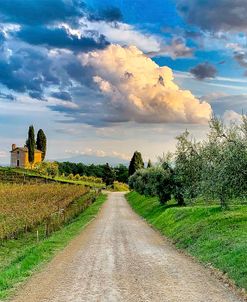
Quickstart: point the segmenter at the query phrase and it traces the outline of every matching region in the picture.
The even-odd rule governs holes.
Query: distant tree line
[[[102,178],[104,182],[108,183],[106,185],[111,184],[115,181],[126,183],[128,182],[128,169],[125,165],[121,164],[115,167],[111,167],[108,163],[106,164],[102,164],[98,165],[92,164],[88,165],[81,163],[61,162],[56,163],[58,164],[59,174],[70,175],[70,174],[77,175],[93,176],[95,177]]]
[[[227,126],[220,120],[213,116],[209,124],[210,129],[206,139],[199,142],[192,138],[187,130],[177,137],[177,145],[176,150],[173,154],[169,153],[161,158],[157,165],[144,169],[142,163],[129,180],[129,184],[131,188],[142,194],[153,196],[158,196],[161,204],[165,204],[169,200],[174,197],[179,205],[183,205],[187,202],[195,201],[199,199],[208,202],[213,202],[218,201],[223,208],[227,207],[230,201],[235,200],[241,201],[246,200],[247,196],[247,118],[244,114],[240,123],[233,123]],[[141,162],[139,158],[137,162]]]

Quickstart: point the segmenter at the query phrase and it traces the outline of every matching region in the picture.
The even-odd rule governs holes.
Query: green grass
[[[39,241],[39,243],[36,242],[36,233],[31,233],[23,234],[18,240],[8,240],[1,243],[0,250],[0,299],[3,300],[13,293],[17,285],[28,277],[35,271],[36,271],[45,263],[52,259],[56,252],[66,246],[72,238],[79,234],[84,227],[96,216],[99,210],[106,199],[106,195],[100,194],[94,203],[81,214],[74,219],[68,224],[48,238]]]
[[[127,200],[135,211],[163,234],[171,239],[179,249],[185,250],[190,254],[194,256],[204,263],[210,263],[216,268],[227,274],[239,287],[247,289],[247,209],[246,205],[235,205],[225,212],[219,206],[215,205],[207,206],[177,207],[173,205],[160,206],[157,198],[145,197],[135,192],[131,192],[126,195]]]

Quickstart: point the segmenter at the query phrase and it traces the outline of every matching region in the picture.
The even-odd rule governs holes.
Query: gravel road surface
[[[104,205],[96,219],[76,238],[47,265],[42,272],[36,274],[21,288],[16,297],[10,301],[17,302],[126,302],[149,302],[235,302],[240,301],[233,293],[205,269],[190,258],[179,252],[157,232],[152,229],[140,218],[134,213],[124,198],[124,193],[109,193],[108,201]]]

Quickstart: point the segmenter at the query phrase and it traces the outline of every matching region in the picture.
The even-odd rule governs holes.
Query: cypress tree
[[[148,161],[147,168],[151,168],[152,167],[152,163],[150,159]]]
[[[141,153],[137,151],[135,151],[133,156],[130,162],[129,169],[129,176],[133,175],[137,170],[144,168],[144,164]]]
[[[40,129],[37,134],[37,140],[36,145],[38,150],[42,151],[42,160],[44,160],[46,155],[47,141],[46,135],[45,134],[43,130],[41,129]]]
[[[28,150],[28,160],[31,165],[31,167],[34,161],[35,151],[35,138],[34,127],[31,125],[29,128],[28,134],[28,138],[26,143]]]

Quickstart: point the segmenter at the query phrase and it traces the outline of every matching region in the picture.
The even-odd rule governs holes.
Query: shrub
[[[74,175],[72,173],[70,174],[69,174],[67,178],[70,180],[73,180],[74,179]]]
[[[58,174],[58,164],[55,162],[43,162],[35,164],[34,169],[38,174],[47,176],[56,177]]]
[[[123,192],[129,191],[129,187],[126,183],[122,183],[117,181],[114,181],[113,185],[113,189],[114,191]]]

